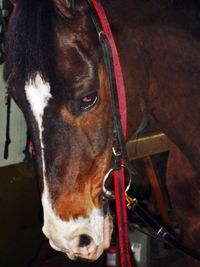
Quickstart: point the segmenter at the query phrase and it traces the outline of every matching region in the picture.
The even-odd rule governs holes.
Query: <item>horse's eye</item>
[[[92,93],[87,95],[82,98],[81,99],[80,103],[80,107],[82,111],[87,111],[94,107],[97,102],[98,99],[97,94],[98,93],[94,92]]]

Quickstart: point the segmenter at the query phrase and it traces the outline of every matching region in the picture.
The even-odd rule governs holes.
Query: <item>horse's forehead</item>
[[[41,127],[42,123],[42,119],[45,107],[47,106],[48,102],[51,97],[50,91],[50,87],[49,83],[43,81],[40,75],[38,74],[37,74],[34,80],[30,80],[26,82],[25,87],[25,94],[30,105],[30,107],[36,120]]]
[[[68,72],[74,73],[74,79],[76,79],[76,73],[80,74],[82,73],[85,75],[92,75],[91,71],[96,64],[97,67],[99,60],[99,51],[98,46],[99,45],[94,42],[88,48],[88,44],[87,41],[81,40],[74,40],[69,41],[69,37],[66,35],[64,38],[61,36],[58,38],[62,40],[59,41],[57,52],[57,62],[59,69],[65,68]],[[87,73],[85,73],[85,67],[87,71]],[[67,41],[63,40],[66,39]],[[64,74],[67,75],[67,73]]]

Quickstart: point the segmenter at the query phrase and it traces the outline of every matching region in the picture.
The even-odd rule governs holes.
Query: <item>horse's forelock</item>
[[[49,0],[18,0],[14,8],[9,24],[7,35],[6,52],[9,56],[6,61],[4,77],[10,82],[9,86],[12,87],[18,80],[25,81],[31,78],[33,79],[38,72],[46,81],[50,77],[54,67],[55,53],[55,42],[53,20],[55,12],[53,3]]]

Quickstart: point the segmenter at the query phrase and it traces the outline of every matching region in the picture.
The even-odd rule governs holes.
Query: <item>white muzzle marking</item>
[[[103,252],[103,251],[109,247],[112,228],[110,221],[110,216],[104,217],[102,212],[94,207],[92,212],[88,218],[79,217],[79,218],[66,221],[61,220],[55,213],[53,210],[49,200],[48,193],[46,185],[45,186],[42,197],[42,201],[44,212],[44,222],[43,231],[49,240],[52,247],[56,250],[61,251],[67,254],[69,258],[73,260],[77,257],[93,260],[96,260]],[[91,240],[90,244],[84,246],[80,246],[80,237],[81,235],[89,236]]]

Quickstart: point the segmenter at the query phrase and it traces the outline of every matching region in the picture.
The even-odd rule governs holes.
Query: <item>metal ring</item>
[[[115,168],[111,168],[106,174],[104,177],[103,182],[102,190],[104,195],[109,199],[115,199],[115,194],[112,190],[108,190],[105,185],[108,178],[114,171],[118,171],[119,170]],[[131,183],[131,175],[132,177],[131,170],[129,168],[122,164],[121,167],[122,168],[128,171],[129,177],[129,182],[127,186],[126,185],[125,193],[130,189]]]
[[[99,32],[98,33],[99,40],[101,40],[101,38],[105,36],[104,31],[102,30]]]

